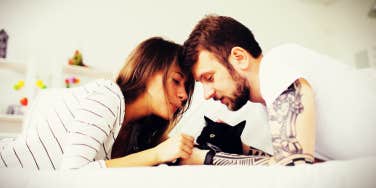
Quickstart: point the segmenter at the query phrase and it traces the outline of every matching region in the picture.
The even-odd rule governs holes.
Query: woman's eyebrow
[[[179,71],[174,72],[178,74],[183,78],[185,77],[183,73]]]

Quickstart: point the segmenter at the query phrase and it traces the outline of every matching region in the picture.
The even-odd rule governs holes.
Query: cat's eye
[[[214,138],[215,136],[215,134],[210,134],[209,136],[210,138]]]

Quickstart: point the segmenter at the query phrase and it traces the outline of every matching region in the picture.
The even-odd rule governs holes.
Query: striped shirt
[[[0,141],[0,167],[23,168],[43,170],[41,169],[51,169],[55,170],[62,169],[97,168],[106,168],[104,160],[110,159],[113,144],[120,130],[123,121],[125,104],[121,90],[114,81],[104,80],[97,80],[83,86],[69,89],[49,89],[40,93],[30,107],[24,122],[24,129],[18,137],[12,140],[8,139]]]

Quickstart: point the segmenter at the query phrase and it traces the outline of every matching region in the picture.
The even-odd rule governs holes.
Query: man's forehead
[[[199,80],[202,75],[213,70],[214,66],[214,62],[216,59],[211,53],[205,50],[203,50],[199,52],[198,58],[196,62],[193,67],[193,75],[195,79],[195,80]]]
[[[199,67],[198,69],[199,65],[198,67],[199,62],[197,61],[196,61],[192,68],[192,73],[195,80],[198,81],[199,76],[201,73],[199,71]]]

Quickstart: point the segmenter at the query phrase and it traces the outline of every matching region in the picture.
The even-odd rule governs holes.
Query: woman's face
[[[187,99],[187,94],[185,89],[185,85],[186,79],[180,68],[174,63],[170,68],[167,74],[166,85],[164,90],[163,79],[163,72],[156,73],[153,77],[151,77],[147,85],[147,89],[151,97],[151,101],[150,101],[152,109],[152,113],[161,117],[165,119],[170,119],[175,112],[179,109],[182,108],[183,104]]]

